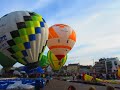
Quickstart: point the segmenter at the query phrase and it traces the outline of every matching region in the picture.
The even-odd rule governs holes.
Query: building
[[[92,66],[90,65],[85,65],[87,66],[83,65],[80,65],[80,67],[79,72],[82,73],[92,73],[93,69],[92,71]]]
[[[78,63],[76,64],[69,64],[67,67],[67,72],[74,73],[84,73],[82,72],[87,73],[93,72],[92,71],[92,67],[93,66],[89,65],[84,66],[86,65],[81,65]]]
[[[118,67],[120,64],[120,62],[118,58],[116,57],[114,58],[102,58],[98,60],[100,61],[96,62],[95,63],[94,68],[96,73],[112,73],[116,72]]]
[[[68,64],[67,68],[67,72],[72,73],[78,73],[80,68],[80,64],[78,63],[76,64]]]
[[[62,67],[59,71],[59,73],[63,74],[67,73],[67,66],[66,65]]]

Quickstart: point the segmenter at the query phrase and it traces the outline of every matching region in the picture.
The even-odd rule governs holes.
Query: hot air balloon
[[[0,64],[4,67],[2,68],[6,71],[10,70],[12,66],[16,63],[16,61],[9,58],[4,55],[5,54],[0,53]]]
[[[118,65],[117,74],[118,78],[120,78],[120,65]]]
[[[39,63],[40,67],[45,68],[49,66],[49,62],[47,56],[43,55],[42,56],[41,60],[39,60]]]
[[[76,41],[76,36],[75,32],[70,26],[63,24],[56,24],[52,26],[49,28],[49,35],[47,45],[51,52],[53,52],[55,56],[56,56],[58,60],[62,60],[60,59],[64,58],[65,55],[67,55],[67,53],[71,50],[74,45]]]
[[[49,50],[47,54],[47,55],[51,68],[56,71],[60,70],[60,69],[65,63],[67,59],[67,56],[66,56],[63,58],[62,59],[60,62],[61,62],[59,65],[59,60],[57,58],[54,54],[55,53],[53,53]]]
[[[31,67],[35,68],[34,67],[38,66],[38,59],[41,55],[42,51],[43,52],[46,45],[46,42],[48,38],[48,29],[45,21],[42,17],[42,16],[33,12],[25,11],[14,11],[16,12],[12,12],[8,14],[7,14],[0,18],[0,52],[1,52],[5,55],[9,57],[10,59],[15,60],[16,60],[22,64]]]

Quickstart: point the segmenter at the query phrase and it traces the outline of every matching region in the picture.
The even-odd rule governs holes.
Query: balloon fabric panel
[[[5,54],[0,53],[0,65],[2,65],[4,69],[5,68],[9,68],[13,66],[16,62],[16,61],[9,58],[4,55]]]
[[[55,68],[55,67],[52,61],[51,52],[49,50],[47,54],[48,60],[49,62],[51,67],[54,68]]]
[[[48,39],[55,38],[59,38],[59,37],[52,27],[51,27],[49,31],[49,35]]]
[[[74,31],[72,31],[72,33],[69,37],[69,39],[74,40],[72,41],[76,41],[76,35]]]
[[[42,56],[41,60],[39,60],[39,63],[40,67],[45,68],[49,65],[49,62],[47,56],[43,55]]]

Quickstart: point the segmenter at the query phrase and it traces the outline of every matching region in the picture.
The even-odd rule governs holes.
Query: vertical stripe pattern
[[[6,16],[2,17],[0,20],[0,51],[9,57],[9,58],[14,59],[21,63],[25,65],[31,63],[37,62],[38,60],[39,54],[40,56],[46,46],[45,42],[46,44],[48,37],[48,28],[44,19],[39,15],[33,12],[23,11],[16,11],[11,13]]]

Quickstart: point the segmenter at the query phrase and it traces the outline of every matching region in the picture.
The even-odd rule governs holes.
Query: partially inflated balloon
[[[58,59],[58,60],[62,60],[60,59],[64,58],[65,55],[67,55],[67,53],[71,50],[74,45],[76,41],[76,36],[75,32],[72,28],[67,25],[61,24],[57,24],[52,26],[49,28],[49,36],[47,44],[48,48],[53,52]]]
[[[118,66],[117,76],[120,78],[120,66]]]
[[[5,54],[0,53],[0,63],[3,67],[4,68],[11,68],[16,62],[16,61],[11,59],[4,55]]]
[[[67,59],[67,56],[65,56],[60,62],[55,55],[50,51],[48,51],[47,55],[50,65],[53,70],[59,70],[65,63]]]
[[[40,67],[45,68],[48,66],[49,66],[49,62],[47,56],[43,55],[42,56],[42,57],[39,61],[39,63]]]
[[[38,62],[38,59],[42,52],[43,52],[46,45],[46,42],[48,38],[48,29],[45,20],[39,15],[33,12],[23,11],[15,11],[17,12],[13,12],[6,15],[1,18],[0,19],[0,51],[4,54],[10,58],[14,60],[16,60],[21,63],[25,65],[33,64],[34,63]]]

